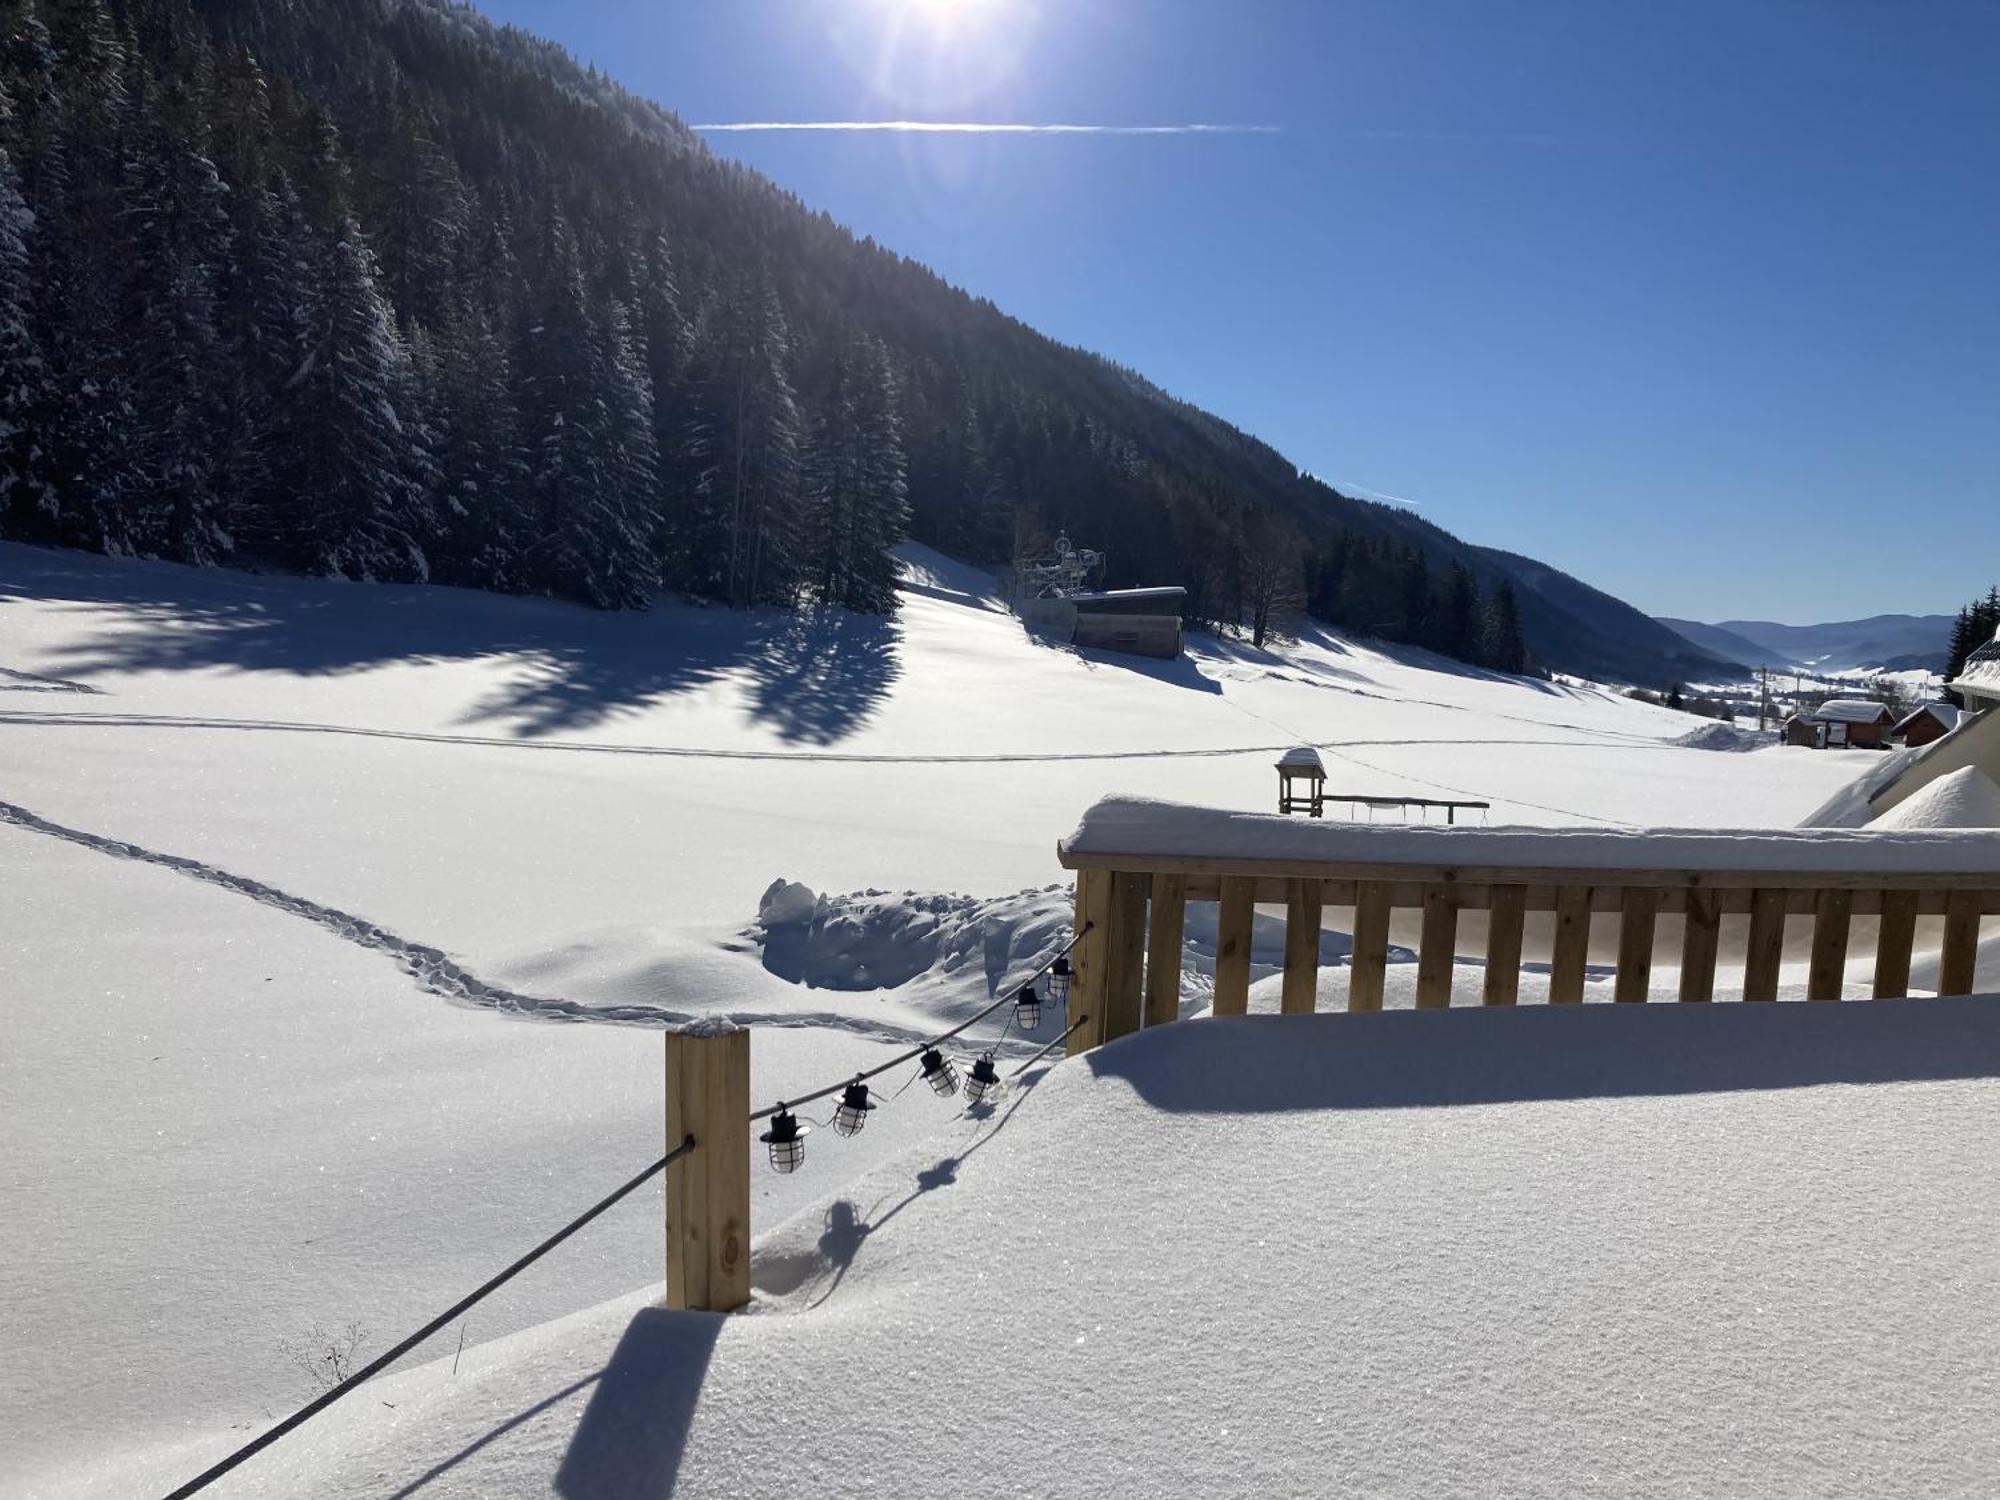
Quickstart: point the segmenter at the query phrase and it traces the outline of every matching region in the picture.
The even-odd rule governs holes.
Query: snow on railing
[[[1352,911],[1347,1009],[1380,1009],[1392,934],[1418,949],[1414,1003],[1422,1009],[1449,1007],[1460,954],[1483,959],[1483,1003],[1516,1004],[1524,962],[1546,962],[1551,1003],[1582,1001],[1593,954],[1593,918],[1609,914],[1597,941],[1615,965],[1614,999],[1631,1003],[1650,999],[1656,954],[1663,946],[1682,1001],[1713,1000],[1720,957],[1741,960],[1744,1000],[1776,1000],[1787,951],[1787,918],[1809,918],[1797,935],[1809,999],[1841,999],[1852,949],[1873,938],[1872,995],[1908,996],[1918,919],[1941,917],[1935,993],[1966,994],[1972,988],[1982,916],[2000,912],[2000,833],[1977,831],[1530,829],[1416,828],[1317,823],[1117,797],[1096,804],[1058,850],[1061,863],[1078,874],[1077,923],[1094,928],[1077,952],[1078,1005],[1100,1019],[1071,1038],[1073,1053],[1179,1015],[1180,945],[1188,900],[1219,902],[1214,1011],[1223,1016],[1246,1010],[1255,906],[1282,905],[1287,911],[1280,1007],[1290,1013],[1316,1009],[1321,927],[1329,907]]]

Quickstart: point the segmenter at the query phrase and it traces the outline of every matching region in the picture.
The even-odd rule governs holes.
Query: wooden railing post
[[[1842,998],[1851,924],[1852,892],[1843,888],[1827,888],[1817,892],[1807,994],[1809,1000],[1836,1001]]]
[[[1482,1002],[1487,1005],[1511,1006],[1517,1003],[1523,942],[1526,889],[1518,884],[1491,887],[1489,895],[1487,950]]]
[[[1557,892],[1555,931],[1552,945],[1549,1000],[1553,1004],[1580,1003],[1583,997],[1591,929],[1592,891],[1588,886],[1564,885]]]
[[[1743,1000],[1753,1002],[1773,1001],[1777,999],[1784,943],[1788,893],[1780,889],[1758,889],[1752,894],[1751,919],[1747,940]]]
[[[666,1093],[666,1144],[671,1150],[693,1135],[696,1148],[668,1166],[665,1191],[667,1254],[666,1306],[673,1308],[727,1312],[750,1301],[749,1030],[713,1019],[665,1033]]]
[[[1247,877],[1225,877],[1221,880],[1213,1007],[1215,1016],[1246,1014],[1254,925],[1255,880]]]
[[[1648,997],[1660,894],[1658,888],[1645,886],[1627,886],[1621,896],[1620,930],[1617,967],[1614,985],[1614,1000],[1619,1003],[1644,1003]]]
[[[1348,1007],[1349,1011],[1380,1011],[1383,1004],[1391,911],[1389,887],[1379,881],[1359,881],[1356,892],[1356,914],[1350,954],[1350,981]]]
[[[1285,1013],[1311,1013],[1316,1007],[1318,959],[1323,909],[1323,887],[1318,879],[1295,879],[1288,884],[1284,966],[1281,984],[1281,1011]]]
[[[1910,988],[1910,975],[1919,895],[1916,891],[1891,890],[1882,892],[1881,909],[1872,995],[1876,998],[1908,997]]]
[[[1103,870],[1079,871],[1073,932],[1079,935],[1072,957],[1073,973],[1069,1004],[1069,1019],[1082,1022],[1071,1032],[1066,1053],[1073,1056],[1090,1050],[1102,1042],[1108,977],[1107,952],[1111,882],[1111,873]]]
[[[1145,989],[1144,1025],[1153,1026],[1178,1020],[1179,1012],[1187,880],[1186,875],[1161,873],[1152,876]]]
[[[1945,906],[1945,920],[1940,953],[1936,993],[1941,996],[1959,996],[1969,994],[1973,987],[1981,922],[1980,892],[1958,889],[1948,893]]]
[[[1416,1009],[1448,1008],[1454,971],[1459,896],[1453,886],[1444,884],[1431,884],[1424,887],[1418,970],[1415,991]]]
[[[1142,987],[1150,880],[1145,874],[1116,872],[1111,875],[1106,926],[1102,1040],[1109,1042],[1139,1029],[1141,1022]]]
[[[1720,903],[1713,892],[1690,888],[1687,895],[1678,998],[1684,1002],[1708,1002],[1713,1000],[1720,927]]]

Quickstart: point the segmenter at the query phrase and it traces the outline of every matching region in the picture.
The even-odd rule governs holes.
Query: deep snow
[[[0,1188],[0,1325],[0,1489],[67,1494],[98,1464],[119,1494],[139,1467],[163,1481],[308,1393],[278,1347],[312,1321],[368,1323],[379,1349],[659,1152],[659,1025],[710,1014],[753,1024],[759,1101],[839,1077],[980,1006],[1045,958],[1064,921],[1054,842],[1108,791],[1264,810],[1284,748],[1316,743],[1343,791],[1490,797],[1496,823],[1787,825],[1854,773],[1848,758],[1777,748],[1736,756],[1676,745],[1689,719],[1587,687],[1517,682],[1322,634],[1272,653],[1202,639],[1176,664],[1094,659],[1032,643],[976,574],[915,552],[899,620],[795,619],[678,608],[625,617],[460,592],[251,577],[0,545],[0,793],[15,821],[0,820]],[[514,1330],[560,1363],[579,1354],[544,1323],[656,1278],[661,1246],[655,1194],[626,1205],[472,1316],[467,1350]],[[962,1127],[915,1092],[849,1143],[816,1136],[808,1174],[757,1178],[756,1228],[767,1231],[869,1168],[911,1151],[931,1162]],[[788,935],[759,902],[780,878],[812,892],[813,914]],[[1189,917],[1189,1012],[1203,1004],[1213,914]],[[957,1264],[969,1287],[1012,1278],[983,1252]],[[1258,959],[1276,960],[1277,922],[1263,919]],[[389,1414],[369,1392],[348,1420]]]

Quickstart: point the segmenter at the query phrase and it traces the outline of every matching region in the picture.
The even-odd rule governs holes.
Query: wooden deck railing
[[[1256,906],[1285,908],[1281,1011],[1316,1009],[1321,932],[1329,911],[1350,911],[1349,1010],[1381,1008],[1392,937],[1416,948],[1415,1005],[1428,1010],[1473,1000],[1456,993],[1460,956],[1477,957],[1480,1003],[1515,1005],[1524,961],[1545,960],[1551,1004],[1582,1001],[1595,945],[1614,964],[1613,999],[1712,1001],[1724,955],[1741,968],[1740,995],[1751,1002],[1777,999],[1790,940],[1811,1000],[1841,999],[1851,964],[1874,956],[1868,984],[1875,997],[1908,995],[1921,918],[1940,918],[1935,994],[1971,992],[1983,916],[2000,913],[2000,833],[1786,830],[1727,832],[1376,828],[1292,820],[1114,799],[1099,804],[1058,850],[1062,864],[1077,873],[1077,924],[1076,1007],[1095,1019],[1071,1038],[1072,1053],[1179,1015],[1185,909],[1190,901],[1218,902],[1213,1012],[1226,1016],[1246,1010]],[[1674,969],[1671,995],[1655,994],[1655,967]]]

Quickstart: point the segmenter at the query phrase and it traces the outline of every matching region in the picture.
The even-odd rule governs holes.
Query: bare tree
[[[283,1340],[280,1344],[281,1351],[322,1390],[332,1389],[349,1376],[358,1364],[358,1353],[369,1337],[368,1330],[354,1320],[338,1331],[330,1331],[317,1319],[309,1330],[297,1337]]]

